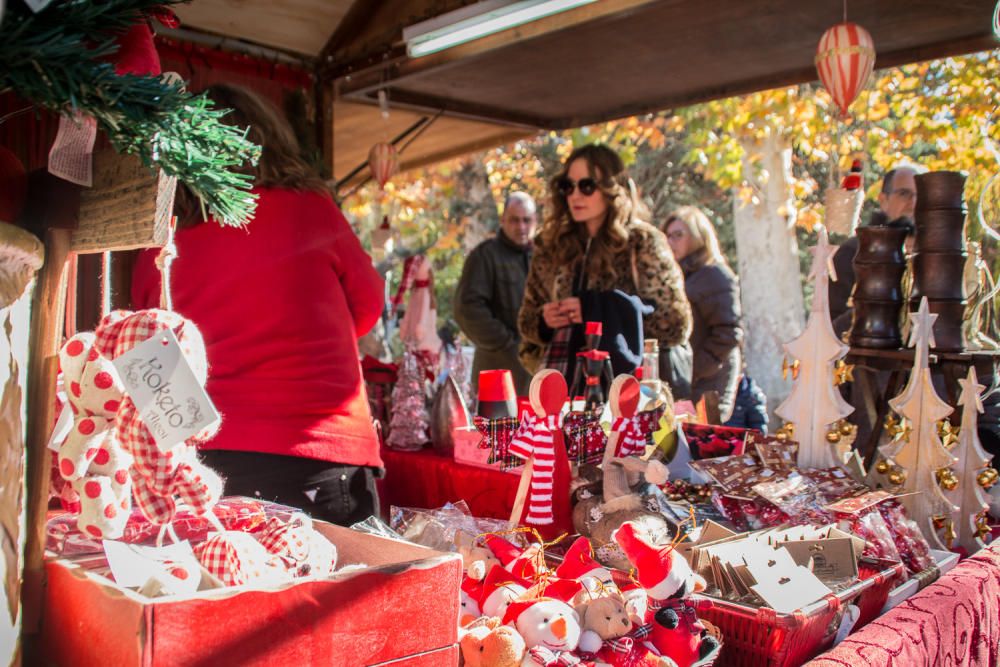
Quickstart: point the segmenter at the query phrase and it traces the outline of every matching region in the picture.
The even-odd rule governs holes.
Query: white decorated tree
[[[980,516],[989,506],[988,498],[979,481],[981,475],[988,469],[992,456],[983,450],[978,435],[978,414],[984,412],[980,393],[986,388],[978,382],[975,368],[971,366],[967,378],[958,380],[962,388],[960,399],[962,414],[958,442],[952,453],[957,459],[954,469],[958,480],[958,486],[946,495],[959,508],[954,519],[956,544],[963,547],[969,555],[986,545],[980,538]]]
[[[830,317],[828,288],[830,278],[837,280],[831,259],[836,247],[829,244],[826,229],[820,226],[810,274],[814,287],[814,294],[808,322],[802,334],[784,346],[786,354],[798,361],[798,376],[788,397],[777,408],[776,413],[794,427],[794,434],[799,443],[798,466],[805,468],[826,468],[842,464],[835,447],[827,438],[829,428],[854,410],[843,398],[835,384],[834,372],[836,363],[845,356],[849,348],[835,334]]]
[[[905,477],[900,490],[900,501],[906,508],[910,517],[917,523],[930,543],[938,549],[946,549],[935,529],[934,516],[950,517],[957,509],[945,494],[938,481],[937,471],[954,465],[955,459],[942,443],[938,430],[938,422],[951,414],[952,408],[938,396],[933,386],[928,363],[929,347],[933,345],[933,324],[938,316],[930,313],[926,297],[924,297],[917,312],[910,314],[911,328],[909,343],[914,349],[914,364],[907,385],[898,396],[890,400],[890,408],[910,422],[909,435],[881,447],[879,452],[900,467]]]

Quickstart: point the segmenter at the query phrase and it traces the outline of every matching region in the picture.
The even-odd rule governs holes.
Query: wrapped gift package
[[[330,578],[306,580],[273,591],[243,587],[208,590],[186,596],[149,598],[117,584],[86,565],[86,559],[53,558],[46,562],[47,582],[42,623],[42,643],[46,665],[139,667],[194,665],[318,665],[351,667],[388,664],[422,667],[458,665],[457,633],[462,562],[459,554],[447,554],[399,541],[390,540],[316,521],[313,526],[336,545],[339,555],[338,570]]]

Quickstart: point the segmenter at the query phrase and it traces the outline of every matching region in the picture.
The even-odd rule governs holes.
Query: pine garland
[[[62,114],[77,110],[94,117],[119,152],[137,155],[148,168],[159,168],[183,182],[207,205],[210,212],[223,224],[243,225],[252,217],[256,204],[250,176],[230,170],[259,158],[260,148],[248,140],[244,131],[219,121],[228,111],[215,109],[205,95],[185,93],[180,82],[168,83],[156,76],[117,75],[112,64],[102,61],[118,51],[114,37],[167,4],[177,4],[180,0],[56,0],[36,15],[20,0],[9,1],[0,24],[0,92],[11,89],[33,104]]]

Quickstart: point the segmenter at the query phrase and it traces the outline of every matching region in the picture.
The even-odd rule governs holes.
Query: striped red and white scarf
[[[612,431],[619,434],[616,447],[615,456],[619,457],[645,454],[646,436],[642,431],[637,417],[618,417],[613,420]]]
[[[509,453],[526,460],[533,457],[534,461],[530,483],[528,511],[524,523],[531,525],[549,525],[554,523],[553,506],[553,488],[555,465],[555,455],[554,434],[559,428],[558,423],[559,415],[553,415],[543,418],[528,416],[523,422],[520,430],[510,444]]]

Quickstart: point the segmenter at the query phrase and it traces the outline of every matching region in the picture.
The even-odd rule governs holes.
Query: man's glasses
[[[575,182],[568,178],[560,179],[557,184],[557,190],[560,195],[564,197],[570,197],[577,187],[584,196],[589,196],[598,190],[598,184],[595,179],[588,177]]]
[[[915,198],[917,194],[914,190],[909,189],[905,188],[901,188],[892,190],[889,194],[892,195],[897,196],[903,199],[908,200]]]

